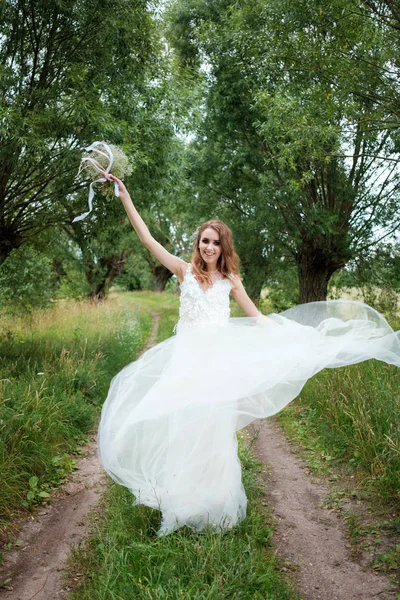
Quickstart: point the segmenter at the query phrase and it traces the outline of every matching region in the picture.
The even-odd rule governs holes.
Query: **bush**
[[[17,250],[13,251],[9,257],[0,267],[0,307],[3,312],[30,312],[35,308],[49,306],[55,288],[55,284],[51,259],[32,247],[25,245]]]

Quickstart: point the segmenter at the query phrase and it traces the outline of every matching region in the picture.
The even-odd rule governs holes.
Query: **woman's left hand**
[[[116,182],[118,186],[119,196],[122,200],[126,199],[130,199],[130,195],[125,185],[122,180],[121,180],[112,174],[110,173],[104,173],[103,176],[108,180],[110,180]]]

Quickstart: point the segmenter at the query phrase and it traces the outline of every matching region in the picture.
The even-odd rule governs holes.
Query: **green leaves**
[[[113,137],[117,143],[125,143],[129,133],[132,138],[135,128],[128,125],[132,118],[132,105],[137,103],[141,95],[140,89],[148,77],[152,77],[158,61],[156,53],[158,35],[146,2],[102,1],[95,3],[69,1],[53,5],[36,0],[28,8],[21,4],[5,1],[2,13],[4,34],[0,42],[0,74],[1,98],[0,102],[2,143],[0,150],[0,264],[16,248],[51,224],[58,224],[66,217],[61,204],[67,195],[76,193],[81,186],[74,180],[80,156],[79,148],[97,139]]]
[[[241,224],[246,217],[253,219],[253,230],[263,229],[276,252],[286,259],[289,253],[299,272],[301,301],[325,299],[328,279],[365,245],[373,242],[375,234],[384,228],[388,235],[399,219],[393,208],[398,201],[399,187],[398,169],[392,155],[396,142],[394,129],[399,125],[397,106],[400,100],[396,79],[398,62],[393,30],[370,15],[369,9],[354,1],[335,0],[327,5],[319,0],[309,2],[260,0],[239,3],[222,1],[210,4],[186,0],[175,4],[171,16],[171,37],[183,62],[198,66],[200,79],[205,79],[203,122],[197,129],[197,139],[193,146],[200,172],[193,177],[202,188],[200,195],[211,195],[217,212],[223,206],[230,219]],[[271,255],[264,246],[265,265],[271,264]],[[257,254],[252,253],[245,259],[251,264]],[[238,250],[243,242],[239,233]]]
[[[46,491],[38,487],[39,482],[39,478],[36,476],[32,476],[29,480],[29,490],[26,495],[27,500],[30,505],[42,503],[49,498],[50,498],[50,494]]]

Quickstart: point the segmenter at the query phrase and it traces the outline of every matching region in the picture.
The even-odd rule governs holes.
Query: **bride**
[[[231,230],[220,220],[211,220],[200,226],[194,244],[192,260],[189,264],[170,253],[154,239],[137,211],[123,182],[114,176],[108,175],[118,185],[120,197],[129,218],[141,241],[158,260],[178,277],[181,289],[180,308],[177,334],[147,351],[136,361],[125,367],[112,381],[107,399],[103,407],[99,431],[99,451],[104,468],[114,480],[130,489],[137,503],[161,510],[162,518],[159,535],[165,535],[184,525],[198,531],[210,527],[217,531],[233,527],[245,517],[247,500],[241,479],[241,466],[238,458],[236,432],[254,420],[275,414],[297,396],[308,379],[323,368],[347,365],[373,358],[400,366],[400,339],[380,314],[362,303],[349,301],[317,302],[298,306],[278,315],[263,316],[248,296],[239,277],[239,261],[234,249]],[[229,298],[230,293],[248,317],[230,319]]]

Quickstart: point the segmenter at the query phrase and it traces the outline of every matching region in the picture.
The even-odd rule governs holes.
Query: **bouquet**
[[[84,171],[87,172],[92,180],[90,184],[88,201],[89,211],[73,219],[74,222],[84,219],[89,215],[93,208],[94,184],[101,183],[101,191],[107,197],[119,196],[118,184],[109,179],[108,175],[112,171],[114,175],[120,179],[130,175],[133,170],[128,158],[121,148],[117,146],[103,142],[95,142],[84,149],[88,154],[82,157],[78,175]],[[101,177],[97,177],[100,173]]]

